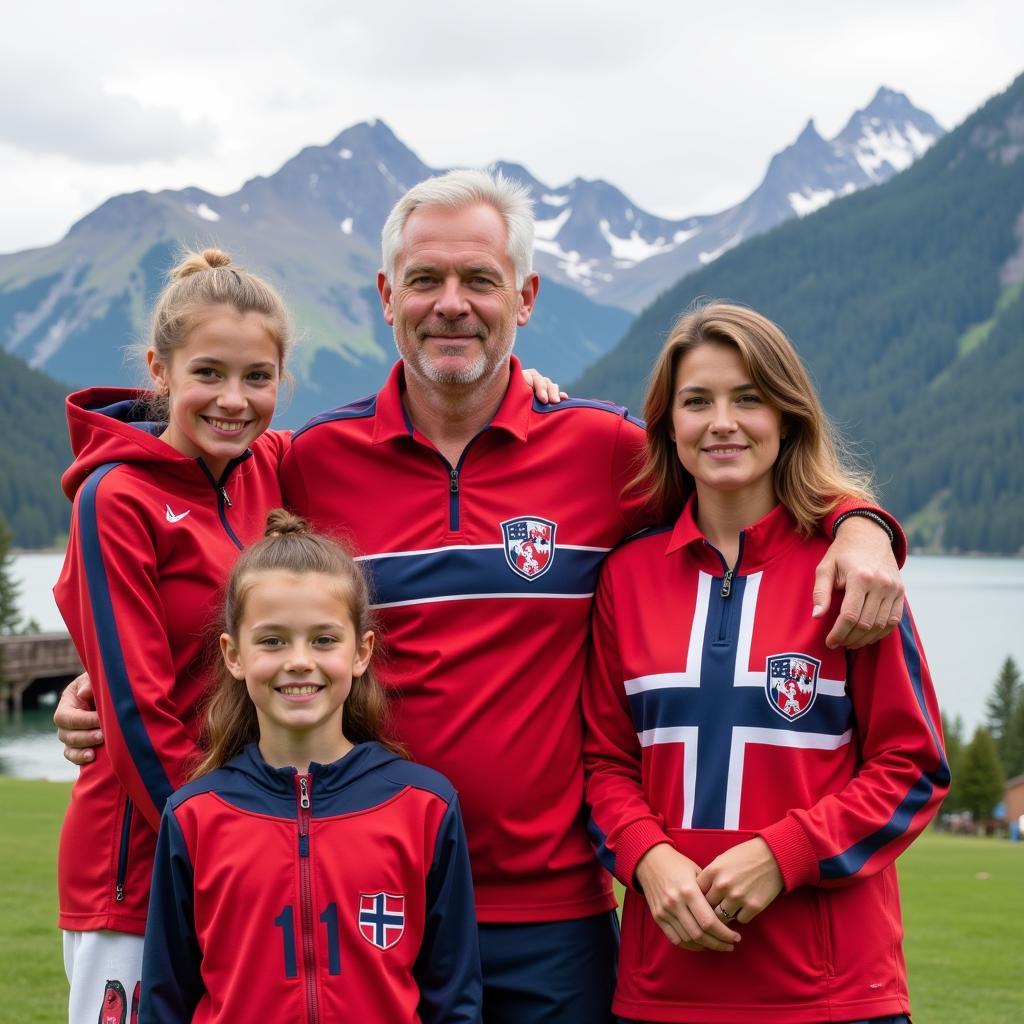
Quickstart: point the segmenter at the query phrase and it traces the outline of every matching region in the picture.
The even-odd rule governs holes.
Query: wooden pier
[[[44,633],[23,635],[0,635],[0,715],[20,714],[28,691],[38,682],[47,681],[52,684],[43,690],[59,690],[65,682],[82,671],[82,666],[68,633]]]

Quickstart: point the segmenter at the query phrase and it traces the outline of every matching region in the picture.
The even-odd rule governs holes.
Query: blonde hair
[[[702,344],[718,344],[736,348],[751,379],[767,402],[781,412],[784,438],[772,472],[775,495],[792,513],[802,534],[812,534],[823,516],[844,500],[874,502],[870,475],[854,466],[850,453],[828,418],[813,383],[791,342],[777,325],[752,309],[720,302],[706,302],[683,314],[675,323],[654,365],[644,404],[647,433],[643,466],[632,484],[644,492],[663,520],[676,518],[695,487],[694,479],[681,465],[672,436],[676,372],[683,355]]]
[[[356,562],[341,546],[325,536],[311,532],[307,521],[280,508],[268,513],[264,539],[242,552],[228,580],[224,604],[223,628],[236,642],[247,599],[260,573],[281,570],[298,574],[317,573],[330,577],[341,588],[358,637],[372,628],[367,581]],[[194,779],[220,767],[260,737],[256,710],[246,688],[223,665],[206,707],[203,747],[205,752],[189,777]],[[405,757],[404,748],[383,736],[387,717],[387,700],[371,664],[361,676],[354,678],[342,714],[342,733],[352,744],[374,740]]]
[[[229,255],[220,249],[208,248],[198,252],[186,250],[181,254],[178,264],[168,273],[168,282],[159,294],[151,316],[148,348],[155,352],[155,359],[165,366],[169,365],[175,351],[183,345],[191,333],[213,306],[229,306],[241,315],[256,313],[262,318],[263,326],[279,349],[279,367],[283,374],[285,361],[293,339],[293,330],[289,314],[281,297],[273,286],[252,272],[233,266]],[[149,414],[155,419],[166,419],[168,412],[167,394],[158,394],[150,402]]]

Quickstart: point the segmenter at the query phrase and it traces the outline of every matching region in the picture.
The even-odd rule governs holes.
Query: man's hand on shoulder
[[[826,639],[827,646],[833,648],[841,646],[856,649],[878,641],[898,626],[903,614],[905,590],[889,537],[883,529],[865,516],[849,516],[838,527],[835,540],[816,569],[813,593],[813,617],[820,618],[830,606],[833,589],[843,589],[845,593],[839,614]]]

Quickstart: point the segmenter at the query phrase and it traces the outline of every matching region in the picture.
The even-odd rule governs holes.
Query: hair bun
[[[267,516],[264,536],[268,538],[277,536],[296,535],[307,535],[311,533],[308,521],[281,508],[270,510]]]
[[[199,272],[230,266],[231,260],[230,255],[220,249],[208,248],[200,252],[186,251],[178,264],[174,267],[169,276],[172,281],[180,280]]]

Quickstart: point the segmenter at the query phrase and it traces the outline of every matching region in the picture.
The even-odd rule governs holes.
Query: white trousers
[[[110,931],[67,931],[63,931],[63,950],[65,970],[70,986],[68,1021],[74,1024],[134,1024],[133,1007],[137,1015],[144,939],[140,936]]]

